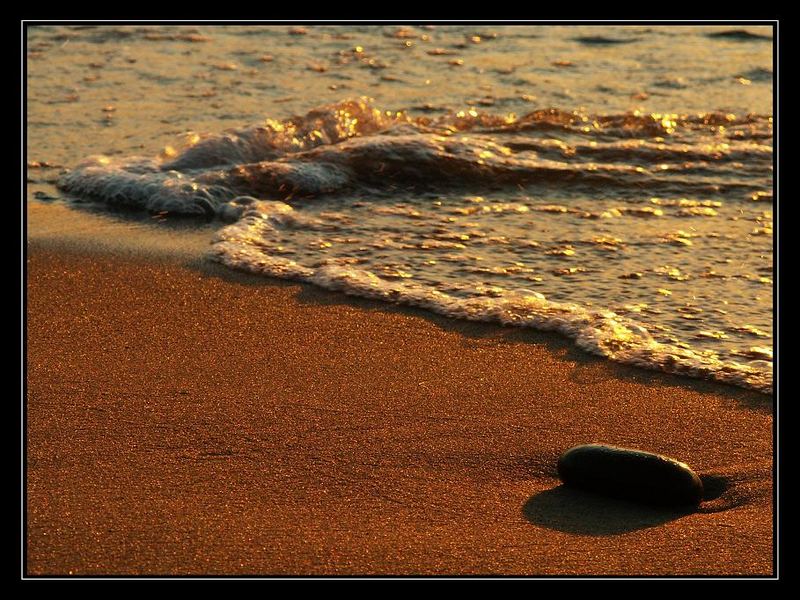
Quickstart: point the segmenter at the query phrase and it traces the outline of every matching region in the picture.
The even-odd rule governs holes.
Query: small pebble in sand
[[[559,477],[567,485],[614,497],[652,504],[669,505],[698,505],[703,497],[703,484],[695,472],[686,464],[665,456],[644,451],[599,444],[591,444],[573,447],[562,454],[557,465]]]

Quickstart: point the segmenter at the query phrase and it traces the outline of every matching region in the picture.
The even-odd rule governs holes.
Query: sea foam
[[[704,243],[709,251],[721,249],[719,229],[730,249],[745,241],[759,257],[772,248],[738,223],[742,213],[725,212],[728,204],[746,206],[758,224],[771,226],[771,214],[750,199],[766,197],[771,186],[771,118],[754,115],[590,115],[553,109],[537,111],[521,117],[468,110],[431,118],[378,109],[366,98],[316,108],[305,115],[211,135],[189,134],[155,158],[91,157],[62,177],[58,187],[73,197],[152,211],[207,216],[232,223],[219,231],[211,253],[227,266],[260,274],[303,281],[344,293],[415,306],[451,317],[555,331],[572,338],[580,348],[621,363],[720,381],[767,392],[772,388],[772,365],[763,352],[748,356],[746,345],[724,346],[726,339],[748,334],[721,320],[729,309],[709,309],[696,299],[678,305],[664,282],[685,282],[711,303],[721,294],[738,293],[741,278],[709,263],[708,256],[688,248]],[[647,302],[612,303],[617,294],[643,297]],[[753,271],[746,285],[769,278]],[[687,262],[688,275],[670,262]],[[629,265],[623,273],[612,270],[617,263]],[[654,298],[673,303],[653,308]],[[752,271],[767,267],[754,261]],[[642,225],[655,218],[660,225]]]

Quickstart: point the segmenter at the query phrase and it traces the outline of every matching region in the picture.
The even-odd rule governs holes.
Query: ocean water
[[[583,349],[623,363],[730,383],[769,393],[772,389],[773,198],[772,35],[769,27],[567,26],[396,26],[308,27],[33,27],[28,30],[28,201],[121,211],[154,223],[186,215],[215,231],[207,253],[234,269],[304,281],[350,294],[417,306],[448,316],[562,332]]]

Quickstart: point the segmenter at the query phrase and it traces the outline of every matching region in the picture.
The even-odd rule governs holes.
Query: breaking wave
[[[478,234],[495,226],[482,221],[465,234],[457,220],[461,214],[477,219],[485,214],[530,212],[531,205],[507,200],[522,190],[559,201],[532,207],[537,215],[575,214],[593,218],[656,217],[714,218],[723,202],[745,203],[771,197],[772,155],[772,120],[769,116],[710,113],[702,115],[594,115],[550,109],[521,116],[490,114],[471,109],[436,117],[413,117],[406,113],[381,110],[364,98],[318,108],[305,115],[214,135],[188,134],[156,158],[91,157],[63,176],[58,186],[71,196],[152,211],[204,215],[233,223],[219,230],[212,255],[230,267],[260,274],[303,281],[349,294],[417,306],[446,316],[557,331],[573,339],[580,348],[622,363],[720,381],[770,393],[772,386],[771,349],[742,362],[655,335],[639,321],[611,309],[551,298],[516,283],[494,292],[490,281],[471,280],[470,294],[436,282],[445,260],[450,263],[442,281],[457,273],[477,273],[469,256],[451,252],[429,261],[431,270],[425,272],[420,261],[407,276],[392,274],[380,260],[397,259],[407,249],[461,251],[472,240],[497,240],[494,246],[512,246],[517,258],[539,243]],[[354,254],[326,255],[333,242],[323,240],[316,251],[300,251],[310,231],[328,231],[334,240],[355,240],[387,214],[398,220],[380,226],[407,241],[403,244],[373,244],[369,261]],[[413,202],[436,195],[440,204],[456,205],[479,194],[493,194],[507,199],[452,216],[423,215]],[[551,261],[574,255],[580,240],[566,228],[560,246],[541,252]],[[353,197],[374,205],[372,213],[317,213],[322,205],[356,207]],[[684,247],[692,244],[692,235],[681,230],[657,240]],[[407,243],[414,227],[431,227],[427,246]],[[593,247],[608,251],[626,247],[620,239],[602,235]],[[596,198],[596,206],[575,208],[575,198]],[[567,267],[563,274],[581,273],[581,267]],[[613,198],[620,206],[605,206],[606,198]],[[483,273],[501,272],[490,263]],[[409,202],[391,205],[400,196]]]

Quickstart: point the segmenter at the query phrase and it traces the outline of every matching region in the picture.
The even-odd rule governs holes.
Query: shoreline
[[[237,276],[236,281],[252,281],[261,282],[265,279],[290,285],[309,286],[335,295],[341,295],[355,302],[362,300],[369,302],[377,301],[377,305],[388,310],[409,309],[413,313],[463,322],[472,320],[452,316],[436,308],[420,308],[410,301],[386,302],[362,293],[349,293],[307,282],[300,278],[275,277],[270,274],[254,273],[247,269],[226,265],[210,257],[212,241],[220,231],[220,222],[216,219],[210,220],[194,217],[164,217],[140,211],[113,210],[89,203],[92,209],[77,210],[61,203],[38,203],[29,198],[27,212],[31,225],[27,240],[51,248],[60,248],[125,257],[135,260],[179,260],[195,269],[224,277]],[[666,368],[662,365],[637,364],[632,361],[616,360],[602,354],[579,349],[587,354],[622,365],[632,366],[636,369],[674,375],[680,378],[740,389],[772,398],[774,393],[743,382],[732,383],[719,376],[689,374],[686,368]],[[534,331],[559,342],[567,340],[576,347],[580,348],[574,337],[557,330],[553,331],[524,326],[525,331]],[[512,324],[508,325],[492,320],[480,319],[476,322],[503,329],[519,326]]]
[[[417,310],[349,297],[309,286],[245,275],[187,255],[145,256],[28,236],[28,574],[36,574],[540,574],[772,574],[772,400],[768,396],[728,386],[628,367],[588,355],[558,335],[448,319]],[[554,470],[557,456],[569,446],[595,441],[660,452],[687,462],[709,481],[723,482],[719,495],[691,514],[651,509],[582,494],[560,486]]]

